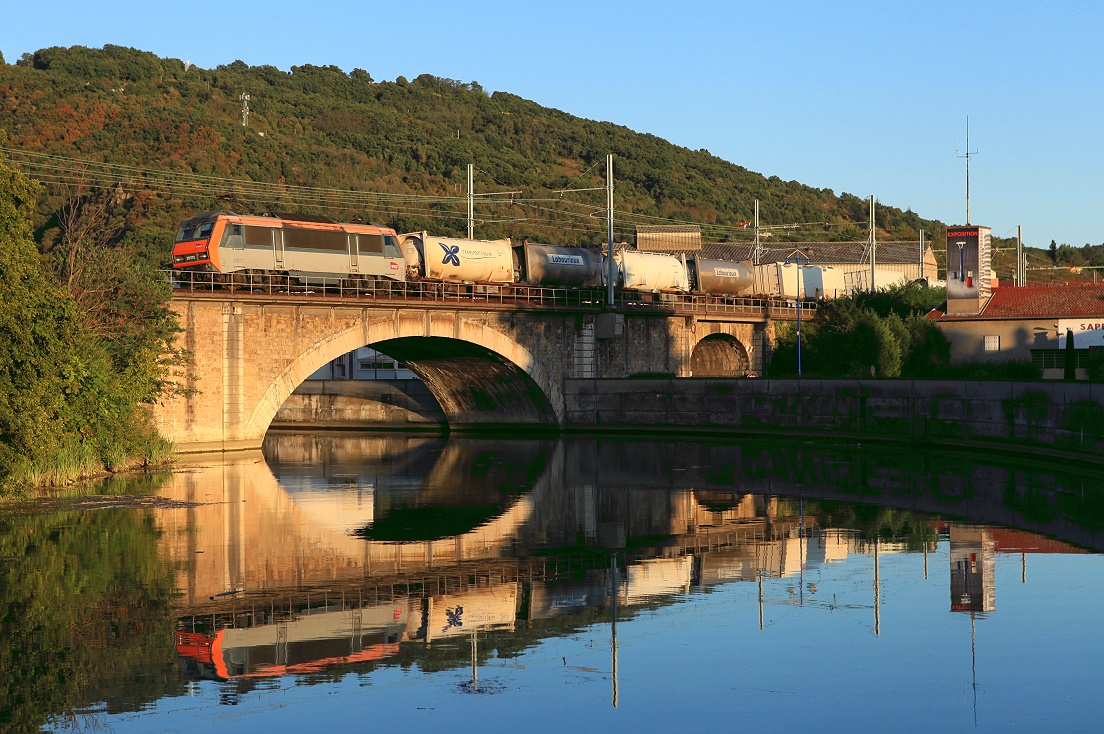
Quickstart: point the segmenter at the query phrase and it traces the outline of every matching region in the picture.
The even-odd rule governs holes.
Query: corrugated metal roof
[[[979,315],[944,315],[937,317],[939,321],[970,320],[1104,317],[1104,285],[1063,285],[1059,286],[1039,286],[1005,287],[994,289],[992,297]]]
[[[862,262],[867,242],[774,242],[763,244],[765,251],[761,259],[763,263],[784,261],[796,250],[812,249],[811,264],[856,264]],[[878,243],[876,252],[877,262],[881,264],[917,264],[919,259],[919,241]],[[698,254],[707,259],[746,261],[752,259],[753,243],[704,243]],[[930,251],[930,242],[925,242],[925,250]]]
[[[686,252],[699,250],[701,246],[700,228],[696,225],[637,225],[636,230],[636,244],[638,249],[648,251],[681,251]]]

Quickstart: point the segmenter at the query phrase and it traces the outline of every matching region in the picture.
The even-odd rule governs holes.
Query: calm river
[[[1104,684],[1104,473],[1015,457],[808,442],[699,442],[574,439],[514,441],[391,435],[269,433],[263,452],[187,459],[170,474],[107,484],[96,498],[0,509],[0,731],[81,730],[128,732],[518,731],[531,732],[716,730],[1019,731],[1100,731],[1099,697]]]

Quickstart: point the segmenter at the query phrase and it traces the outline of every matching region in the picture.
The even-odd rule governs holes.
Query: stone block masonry
[[[279,411],[296,389],[322,365],[358,347],[371,346],[403,362],[429,387],[452,430],[559,430],[565,419],[564,381],[576,378],[626,378],[635,375],[691,376],[694,353],[704,341],[714,358],[726,348],[741,357],[750,369],[761,369],[762,348],[774,330],[764,315],[714,314],[707,318],[650,310],[623,314],[623,335],[605,340],[596,333],[597,308],[537,308],[477,302],[364,302],[348,299],[214,292],[177,294],[171,303],[185,329],[181,341],[194,357],[194,369],[180,386],[182,390],[152,407],[156,428],[182,452],[256,449]],[[306,418],[336,418],[336,395],[301,396],[288,410]],[[638,408],[637,420],[660,419],[650,404]],[[371,420],[413,416],[392,410]],[[371,419],[372,406],[362,405],[356,410]],[[725,363],[725,359],[701,359],[703,366]]]
[[[1016,448],[1059,453],[1097,463],[1104,457],[1104,385],[1061,383],[879,380],[571,379],[564,381],[566,431],[641,432],[689,432],[719,435],[821,435],[828,437]]]

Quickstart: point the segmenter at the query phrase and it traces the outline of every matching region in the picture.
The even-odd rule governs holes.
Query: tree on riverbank
[[[39,186],[0,158],[0,301],[4,306],[0,311],[0,494],[19,485],[64,482],[82,475],[119,467],[134,458],[151,458],[167,448],[153,430],[142,402],[155,399],[164,386],[160,356],[172,336],[171,319],[164,307],[167,294],[160,299],[160,310],[144,308],[136,290],[117,287],[102,296],[101,310],[119,323],[120,339],[88,329],[88,308],[81,309],[70,292],[59,283],[45,265],[32,236],[31,217],[40,192]],[[148,293],[149,300],[157,301],[156,294]]]
[[[819,304],[813,318],[802,326],[803,375],[834,378],[843,377],[889,377],[932,378],[938,376],[949,364],[949,343],[935,324],[924,317],[925,313],[945,298],[945,289],[936,289],[909,283],[871,293],[861,293]],[[776,377],[797,376],[797,346],[796,329],[791,326],[781,331],[770,363],[769,374]]]

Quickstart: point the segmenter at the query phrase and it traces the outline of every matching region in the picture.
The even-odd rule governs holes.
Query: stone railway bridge
[[[288,396],[310,375],[330,361],[358,347],[371,346],[404,363],[425,382],[439,402],[452,430],[527,428],[556,430],[564,418],[563,382],[568,379],[621,378],[639,375],[704,376],[738,376],[761,369],[774,335],[774,320],[792,320],[796,310],[765,301],[729,302],[712,299],[619,302],[616,312],[594,303],[567,305],[537,299],[513,302],[473,292],[465,297],[359,298],[314,294],[271,294],[178,290],[171,303],[184,329],[182,344],[194,355],[194,369],[182,382],[184,395],[167,399],[153,408],[157,428],[183,452],[258,448],[271,422]]]

